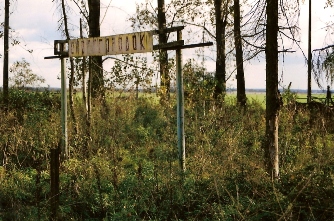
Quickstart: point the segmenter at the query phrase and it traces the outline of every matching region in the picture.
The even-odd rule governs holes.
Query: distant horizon
[[[54,87],[48,86],[50,87],[46,87],[40,86],[42,87],[24,87],[24,89],[38,90],[41,89],[45,90],[49,89],[55,91],[60,91],[61,89],[61,87]],[[264,88],[245,88],[246,92],[262,93],[267,91],[266,90],[265,88]],[[296,93],[307,93],[307,89],[295,89],[291,88],[290,91]],[[326,89],[314,89],[310,91],[313,93],[326,93]],[[237,88],[229,88],[225,91],[228,93],[237,92]],[[79,87],[73,89],[77,90],[81,90],[80,86]],[[279,88],[280,92],[281,92],[285,89],[283,88]],[[155,87],[151,87],[152,91],[155,91]],[[120,88],[119,88],[115,88],[115,90],[124,90]],[[0,87],[0,91],[2,91],[3,87],[1,85]],[[176,90],[173,87],[171,91],[173,92]],[[146,89],[144,89],[139,89],[139,91],[142,91]],[[334,91],[334,87],[333,89],[330,91]],[[12,88],[11,86],[10,88]],[[128,91],[130,91],[129,89]],[[68,90],[68,87],[67,88]]]

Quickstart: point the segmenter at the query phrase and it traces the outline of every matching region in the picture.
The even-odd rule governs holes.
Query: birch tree
[[[267,4],[266,13],[267,17],[266,30],[266,50],[265,48],[266,56],[266,141],[265,154],[267,161],[268,172],[271,174],[274,179],[279,179],[279,164],[278,141],[278,119],[280,103],[278,88],[278,44],[277,40],[278,34],[278,0],[267,0]]]
[[[248,14],[248,18],[253,20],[248,27],[250,31],[245,37],[244,40],[248,46],[253,55],[249,55],[254,58],[265,50],[266,58],[266,124],[265,141],[263,146],[265,154],[265,165],[266,163],[268,173],[275,179],[279,179],[279,154],[278,137],[279,111],[282,104],[281,96],[278,90],[278,66],[279,56],[282,60],[283,65],[284,63],[284,53],[294,52],[290,48],[286,48],[286,42],[290,42],[300,48],[299,42],[297,38],[298,34],[299,1],[258,0],[254,2],[253,6]]]

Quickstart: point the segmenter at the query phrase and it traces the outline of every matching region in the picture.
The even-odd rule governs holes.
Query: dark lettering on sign
[[[75,49],[77,55],[78,53],[79,55],[79,41],[77,39],[76,44],[76,49],[75,47],[76,51]]]
[[[90,50],[91,52],[90,45],[90,41],[92,40],[88,39],[87,42],[87,53],[90,54],[91,53]]]
[[[72,42],[70,46],[73,50],[74,45],[74,42]],[[72,49],[72,54],[74,54],[74,53]]]
[[[143,34],[142,36],[140,33],[140,44],[141,50],[145,50],[144,44],[143,40],[144,42],[144,39],[145,35]]]
[[[119,37],[118,40],[118,45],[119,51],[122,51],[122,37]]]
[[[112,37],[112,51],[115,51],[115,37]]]
[[[137,50],[137,46],[136,35],[133,35],[132,38],[133,46],[133,50]]]
[[[109,53],[109,39],[107,38],[105,43],[106,45],[106,53]]]
[[[103,44],[103,39],[99,38],[101,39],[98,39],[99,43],[99,52],[101,52],[101,47],[103,46],[102,42]]]
[[[82,48],[81,46],[82,52],[83,55],[84,53],[84,44],[85,46],[84,42],[86,41],[82,40],[81,43],[82,41]]]
[[[129,51],[129,39],[127,35],[126,38],[126,51]]]
[[[153,38],[151,32],[138,32],[126,34],[116,35],[102,37],[97,37],[85,38],[69,40],[67,44],[59,44],[55,45],[55,50],[58,50],[60,52],[64,51],[68,51],[69,57],[92,56],[100,56],[116,54],[122,54],[139,53],[148,52],[152,51]]]

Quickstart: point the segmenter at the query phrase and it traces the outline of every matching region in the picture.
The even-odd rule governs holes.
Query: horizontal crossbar
[[[155,45],[153,46],[153,50],[158,50],[160,49],[173,50],[169,48],[173,48],[179,46],[183,46],[184,44],[184,40],[179,40],[181,41],[176,41],[167,43],[165,44]]]
[[[213,44],[213,42],[205,42],[207,43],[202,43],[187,45],[180,46],[176,49],[186,49],[200,47],[208,46],[212,46]]]
[[[70,56],[46,56],[48,57],[44,57],[44,59],[57,59],[66,58]]]
[[[184,26],[175,26],[177,27],[172,27],[159,30],[154,30],[153,33],[156,34],[170,33],[171,32],[180,31],[184,29],[186,27]]]
[[[154,44],[153,49],[156,50],[162,49],[169,50],[186,49],[200,47],[208,46],[212,46],[213,44],[213,42],[200,43],[196,44],[184,45],[184,41],[182,39],[181,41],[171,42],[166,44],[160,45],[155,45]]]

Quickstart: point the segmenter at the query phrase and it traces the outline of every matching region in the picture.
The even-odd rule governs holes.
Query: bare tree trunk
[[[167,50],[166,50],[161,49],[160,52],[159,58],[160,64],[160,69],[161,89],[161,94],[163,101],[164,99],[168,100],[169,99],[170,89],[170,77],[168,71],[168,57]],[[158,30],[162,30],[166,28],[166,24],[165,5],[165,1],[163,0],[158,0]],[[167,43],[167,34],[165,33],[160,33],[159,36],[159,44],[163,44]]]
[[[244,71],[243,62],[243,54],[242,43],[240,25],[241,20],[240,11],[240,1],[238,0],[234,0],[234,36],[235,40],[236,56],[237,76],[237,102],[242,106],[246,106],[246,102],[245,83]]]
[[[311,84],[312,60],[311,42],[311,32],[312,28],[311,27],[312,21],[311,10],[312,2],[313,1],[309,0],[309,19],[308,36],[308,75],[307,86],[307,102],[309,103],[311,100]]]
[[[87,89],[86,88],[86,57],[83,57],[82,60],[83,61],[82,64],[82,92],[83,96],[82,94],[83,102],[85,107],[85,111],[87,115],[87,108],[88,110],[87,103],[87,97],[86,93]],[[83,38],[82,21],[80,17],[80,38]]]
[[[77,134],[78,134],[78,128],[75,114],[74,107],[74,100],[73,96],[74,90],[74,62],[73,58],[70,58],[70,71],[71,69],[69,84],[69,96],[70,112],[72,120],[74,127],[74,133]]]
[[[216,34],[217,50],[216,71],[215,75],[216,83],[214,94],[215,99],[219,98],[220,96],[223,100],[226,92],[226,63],[225,46],[226,42],[225,38],[226,24],[227,13],[224,14],[224,12],[222,8],[223,2],[222,4],[222,0],[215,0],[214,3],[216,18]]]
[[[5,10],[4,29],[4,51],[3,70],[3,92],[4,98],[3,103],[4,101],[4,107],[6,111],[8,109],[9,101],[9,90],[8,77],[8,73],[9,53],[9,8],[10,4],[9,0],[5,0]]]
[[[278,0],[267,0],[267,9],[266,11],[267,15],[266,38],[266,134],[265,155],[266,163],[269,174],[271,174],[274,179],[279,179],[279,163],[278,140],[278,121],[280,105],[281,105],[280,96],[278,89],[278,44],[277,40],[278,32]]]
[[[91,86],[90,81],[91,83],[91,68],[89,68],[88,85],[88,93],[87,95],[86,82],[86,57],[83,57],[82,68],[82,86],[83,100],[85,111],[85,136],[86,134],[85,141],[85,145],[89,150],[89,142],[88,142],[90,139],[90,129],[91,107],[91,94],[90,90]],[[83,38],[82,21],[80,18],[80,38]],[[89,151],[85,151],[87,159],[89,156]]]
[[[104,96],[104,85],[103,72],[102,57],[100,56],[91,57],[92,72],[92,76],[91,81],[92,87],[91,89],[92,97],[97,98],[103,98]],[[89,37],[100,37],[100,0],[88,0],[89,14],[89,19],[88,23],[89,29]]]
[[[78,131],[74,109],[73,91],[74,79],[74,61],[72,57],[70,59],[70,71],[69,90],[69,100],[71,117],[73,122],[75,135],[76,134],[78,133],[77,129]],[[64,30],[66,37],[67,40],[70,40],[70,37],[68,29],[68,23],[64,0],[61,1],[62,6],[62,10],[64,22]]]

